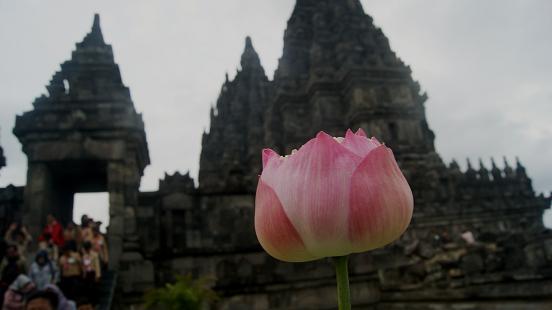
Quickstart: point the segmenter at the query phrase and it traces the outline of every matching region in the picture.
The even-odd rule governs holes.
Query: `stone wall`
[[[10,185],[4,188],[0,188],[0,233],[3,235],[11,223],[21,221],[23,215],[22,210],[24,191],[24,187],[18,187]]]
[[[413,224],[401,239],[382,250],[352,256],[350,266],[355,303],[360,308],[386,309],[382,305],[398,309],[413,302],[420,309],[434,305],[443,309],[454,309],[465,306],[474,309],[504,305],[506,299],[537,295],[548,300],[546,287],[530,293],[530,287],[552,279],[548,266],[552,264],[552,234],[542,226],[542,212],[550,203],[550,199],[523,194],[531,191],[508,192],[507,187],[488,185],[496,195],[488,201],[479,195],[486,192],[475,181],[460,194],[450,196],[446,204],[435,206],[435,201],[416,205]],[[328,260],[298,264],[282,263],[268,256],[259,246],[253,230],[254,199],[253,195],[207,195],[194,188],[189,175],[174,174],[161,181],[159,193],[144,193],[140,194],[141,208],[159,215],[160,242],[155,253],[163,253],[155,258],[157,284],[169,282],[175,274],[189,274],[210,279],[214,288],[224,297],[216,309],[331,309],[335,303],[334,271]],[[143,213],[137,220],[149,224],[157,222]],[[544,309],[544,302],[535,304],[536,309]],[[474,298],[489,301],[473,302]],[[440,212],[426,212],[435,208]],[[478,189],[469,193],[468,188]],[[497,199],[500,195],[509,199]],[[520,291],[512,292],[518,286]]]

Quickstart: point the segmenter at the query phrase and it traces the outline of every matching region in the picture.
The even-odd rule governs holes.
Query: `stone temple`
[[[414,192],[415,212],[411,226],[400,240],[378,251],[352,256],[350,265],[352,298],[356,309],[552,309],[552,234],[542,226],[542,212],[550,206],[551,198],[535,194],[529,177],[520,161],[487,167],[480,161],[477,168],[469,162],[464,172],[456,162],[444,163],[435,149],[434,134],[426,120],[424,104],[427,96],[412,78],[411,70],[391,49],[387,38],[364,11],[359,0],[298,0],[284,34],[284,51],[272,80],[268,78],[250,38],[246,38],[241,67],[234,79],[226,79],[215,107],[211,111],[211,126],[203,135],[198,187],[188,174],[164,175],[156,192],[138,192],[141,176],[150,159],[142,117],[135,109],[128,89],[123,83],[111,46],[104,42],[97,15],[92,28],[47,86],[48,93],[35,99],[33,110],[18,116],[14,130],[28,158],[27,186],[0,188],[0,224],[5,225],[18,218],[35,230],[42,226],[46,214],[52,212],[65,223],[71,220],[75,192],[109,192],[110,226],[108,230],[109,246],[113,257],[107,287],[116,288],[109,301],[116,310],[140,303],[143,291],[171,280],[177,273],[210,278],[214,289],[222,296],[215,309],[334,309],[336,304],[333,267],[326,261],[294,264],[278,262],[264,253],[257,241],[253,226],[255,188],[261,167],[260,150],[266,146],[287,154],[322,130],[339,136],[348,128],[361,128],[391,146]]]

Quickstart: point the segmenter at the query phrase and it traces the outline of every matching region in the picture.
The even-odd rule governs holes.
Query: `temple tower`
[[[134,217],[141,177],[145,168],[150,162],[142,116],[136,112],[128,88],[123,84],[118,66],[114,61],[112,47],[104,42],[98,15],[95,15],[92,29],[72,53],[72,59],[61,64],[61,70],[55,73],[47,88],[48,94],[38,97],[33,104],[34,109],[17,117],[14,133],[22,144],[28,159],[27,183],[24,195],[23,220],[35,237],[44,225],[47,214],[52,213],[65,224],[72,220],[74,194],[80,192],[108,192],[110,223],[108,234],[111,268],[118,268],[125,252],[134,251],[137,247],[135,233]]]
[[[228,75],[222,87],[220,95],[215,108],[211,108],[211,123],[209,133],[203,134],[199,176],[200,190],[205,193],[239,193],[254,192],[261,165],[260,151],[264,144],[264,132],[263,127],[269,96],[269,81],[262,66],[258,55],[253,47],[251,39],[247,37],[244,51],[241,58],[241,68],[232,81],[228,80]]]
[[[393,148],[396,154],[425,154],[434,153],[434,136],[426,121],[424,107],[426,96],[420,93],[420,86],[411,78],[411,71],[391,49],[388,40],[381,30],[374,25],[371,17],[365,14],[359,0],[316,0],[299,0],[296,5],[284,36],[284,50],[274,80],[276,94],[268,118],[267,142],[287,153],[302,144],[321,129],[335,135],[343,135],[346,128],[362,128],[369,134],[377,137]]]
[[[359,0],[298,0],[284,34],[284,48],[273,81],[268,81],[248,37],[241,63],[242,67],[235,79],[224,83],[216,108],[211,110],[211,130],[204,134],[199,176],[200,190],[205,193],[234,193],[253,192],[260,169],[260,152],[263,147],[271,147],[283,154],[288,154],[323,130],[335,136],[342,136],[347,128],[362,128],[370,135],[378,138],[392,148],[406,176],[413,184],[417,201],[434,199],[440,176],[446,168],[434,147],[434,134],[427,124],[424,103],[428,97],[421,92],[419,84],[412,79],[410,68],[392,51],[388,40],[380,29],[375,26],[371,17],[365,14]]]
[[[299,147],[315,135],[318,131],[323,130],[335,136],[342,136],[347,128],[356,129],[363,128],[368,135],[376,137],[391,147],[402,169],[414,190],[415,200],[419,202],[444,198],[445,193],[436,194],[440,182],[439,177],[446,168],[434,147],[434,135],[426,120],[424,104],[427,98],[411,75],[411,69],[395,54],[382,30],[375,26],[371,17],[365,14],[359,0],[298,0],[284,34],[284,49],[274,76],[273,93],[266,116],[265,141],[267,145],[276,149],[282,154],[288,154],[294,149]]]

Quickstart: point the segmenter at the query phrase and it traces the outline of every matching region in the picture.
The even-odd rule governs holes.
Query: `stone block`
[[[483,272],[484,268],[484,262],[482,256],[477,253],[469,253],[462,257],[462,258],[460,262],[460,266],[463,272],[467,275],[472,275],[477,274]]]

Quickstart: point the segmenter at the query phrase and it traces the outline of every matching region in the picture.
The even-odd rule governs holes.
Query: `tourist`
[[[58,300],[58,305],[56,310],[76,310],[76,303],[72,300],[67,299],[61,290],[55,285],[51,284],[46,286],[45,291],[53,293],[57,296]]]
[[[95,228],[96,226],[98,230],[101,231],[101,227],[103,223],[102,221],[96,221],[95,224]]]
[[[17,246],[12,244],[6,247],[6,255],[0,264],[0,269],[1,273],[0,280],[0,303],[1,305],[5,293],[8,289],[8,286],[21,274],[26,273],[26,262],[19,253]]]
[[[7,246],[6,255],[0,264],[1,275],[0,280],[0,293],[5,292],[8,287],[19,275],[27,273],[26,266],[26,261],[19,253],[17,246],[12,244]]]
[[[83,214],[81,217],[81,227],[83,227],[87,224],[90,219],[87,214]]]
[[[19,275],[9,287],[4,296],[4,302],[1,310],[23,310],[25,307],[25,298],[33,292],[35,288],[35,286],[29,277],[25,275]]]
[[[50,234],[53,241],[56,246],[61,247],[64,245],[63,233],[63,229],[61,225],[51,213],[47,217],[47,223],[46,227],[45,227],[42,235],[40,236],[39,241],[45,240],[44,239],[44,235],[48,233]]]
[[[105,237],[101,233],[98,226],[94,225],[93,230],[93,234],[91,242],[93,246],[93,250],[97,252],[99,254],[101,263],[105,268],[108,264],[109,260],[107,244],[105,240]]]
[[[45,233],[42,235],[43,239],[44,240],[39,241],[39,250],[43,250],[47,252],[48,256],[51,261],[57,262],[59,257],[59,249],[58,247],[53,241],[50,233]]]
[[[81,241],[81,233],[79,228],[74,223],[70,222],[63,231],[63,237],[65,242],[72,240],[76,242],[78,247],[80,247]]]
[[[81,216],[81,236],[80,240],[83,242],[87,241],[91,241],[93,236],[92,225],[93,227],[93,220],[86,215]]]
[[[57,283],[59,280],[59,271],[57,265],[50,260],[46,251],[39,251],[36,256],[35,260],[30,267],[29,276],[39,290],[43,289],[48,285]]]
[[[30,295],[26,302],[25,310],[55,310],[60,309],[58,305],[59,305],[59,301],[58,297],[54,292],[46,291],[39,291],[31,295]]]
[[[97,285],[100,279],[101,275],[101,271],[99,255],[92,249],[92,245],[90,241],[85,241],[83,245],[82,254],[82,266],[84,274],[84,285],[83,289],[87,292],[94,305],[97,300]]]
[[[92,247],[92,243],[88,241],[83,243],[82,256],[82,260],[84,275],[84,279],[88,278],[96,282],[100,279],[101,275],[100,261],[99,254],[95,251],[94,251]]]
[[[61,280],[60,284],[61,288],[68,298],[75,300],[80,293],[80,289],[82,280],[82,276],[81,257],[76,248],[76,243],[73,241],[69,241],[65,246],[62,254],[59,260],[60,267],[61,271]]]
[[[28,232],[25,226],[21,225],[18,223],[12,223],[6,232],[4,239],[7,244],[13,244],[17,246],[19,253],[22,257],[26,257],[27,253],[28,245],[31,243],[32,239],[31,235]]]

